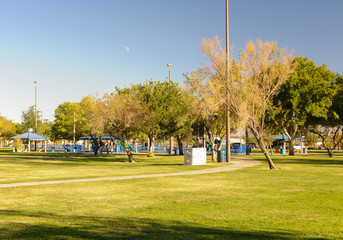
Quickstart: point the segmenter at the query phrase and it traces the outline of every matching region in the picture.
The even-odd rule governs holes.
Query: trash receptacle
[[[307,154],[307,148],[303,148],[303,154]]]
[[[174,152],[175,150],[175,155],[179,155],[180,154],[179,149],[175,149]]]
[[[285,149],[281,149],[281,154],[285,154]]]
[[[217,151],[217,162],[225,162],[225,153],[227,153],[223,150],[219,150],[221,151]]]
[[[51,150],[51,152],[55,152],[55,147],[52,147]]]

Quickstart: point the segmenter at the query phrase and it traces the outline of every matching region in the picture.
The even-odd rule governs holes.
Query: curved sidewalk
[[[6,188],[26,186],[46,185],[51,184],[74,183],[85,182],[108,181],[124,180],[131,179],[145,178],[162,177],[175,176],[194,175],[214,173],[232,171],[249,167],[255,166],[261,164],[261,162],[256,160],[249,159],[242,157],[233,157],[233,159],[241,160],[239,161],[231,162],[234,164],[223,167],[220,167],[201,170],[198,170],[182,172],[168,173],[139,175],[125,176],[110,177],[96,178],[76,179],[68,180],[46,181],[34,182],[14,183],[4,184],[0,184],[0,188]]]

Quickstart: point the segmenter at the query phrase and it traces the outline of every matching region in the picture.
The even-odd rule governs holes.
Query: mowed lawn
[[[278,170],[270,171],[265,162],[258,166],[234,171],[203,175],[181,176],[97,182],[74,183],[6,188],[0,188],[0,239],[343,239],[343,154],[338,154],[333,158],[328,158],[325,153],[316,153],[306,156],[299,155],[292,157],[277,155],[273,157]],[[159,156],[153,159],[137,156],[138,163],[132,164],[124,162],[125,158],[114,158],[56,154],[6,154],[0,155],[0,181],[3,183],[127,175],[151,173],[185,171],[221,166],[221,164],[209,162],[207,166],[190,167],[182,166],[183,158],[178,156]],[[264,159],[261,154],[252,154],[254,159]]]
[[[183,167],[184,160],[184,156],[175,156],[171,157],[167,155],[159,155],[153,158],[147,158],[145,154],[138,154],[134,156],[136,163],[130,164],[126,155],[110,155],[104,154],[103,156],[83,154],[69,153],[15,153],[11,154],[7,153],[0,153],[0,184],[20,182],[29,182],[53,180],[78,179],[87,178],[106,177],[136,175],[158,173],[179,172],[193,170],[197,170],[221,166],[223,165],[215,162],[211,162],[208,155],[208,165]]]

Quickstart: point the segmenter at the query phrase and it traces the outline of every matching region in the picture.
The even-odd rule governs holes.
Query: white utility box
[[[206,164],[206,148],[186,148],[184,154],[184,165],[199,165]]]

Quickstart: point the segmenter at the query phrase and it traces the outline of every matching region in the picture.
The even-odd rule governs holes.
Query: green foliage
[[[301,57],[299,58],[295,58],[293,62],[296,66],[296,70],[292,75],[280,88],[280,92],[274,97],[274,105],[278,106],[278,112],[274,115],[274,119],[278,124],[287,129],[296,127],[293,125],[304,126],[309,117],[318,117],[327,118],[327,115],[332,102],[335,91],[333,84],[337,76],[324,65],[319,67],[315,65],[315,63],[307,58]]]
[[[224,137],[226,124],[226,107],[225,102],[222,98],[226,95],[222,93],[224,89],[220,83],[220,79],[217,74],[212,75],[207,73],[204,69],[199,69],[196,71],[194,71],[189,74],[185,75],[186,79],[186,84],[188,91],[192,93],[194,97],[193,98],[194,113],[193,118],[199,120],[199,123],[204,125],[208,136],[213,146],[214,144],[214,136],[218,136],[222,139]],[[213,150],[213,161],[215,158],[215,153]],[[232,124],[231,127],[234,128],[235,124]],[[218,145],[220,150],[221,142]]]
[[[22,132],[20,133],[27,132],[29,128],[30,128],[34,129],[32,130],[38,133],[42,133],[42,112],[38,110],[37,111],[37,131],[35,128],[35,106],[33,105],[32,107],[31,105],[27,111],[22,111],[22,117],[21,128]]]
[[[35,130],[35,106],[31,106],[27,111],[23,111],[22,114],[22,121],[20,124],[16,124],[15,129],[16,127],[16,133],[19,134],[27,132],[29,128],[32,128],[34,132]],[[36,132],[43,135],[50,137],[51,137],[52,131],[51,133],[52,122],[47,121],[42,119],[42,112],[38,110],[37,113],[37,128]]]
[[[0,140],[4,139],[8,139],[13,136],[15,135],[16,131],[15,124],[11,121],[4,117],[0,115]]]
[[[143,84],[133,85],[131,90],[136,93],[138,97],[145,106],[145,111],[140,122],[140,130],[149,136],[160,138],[164,137],[173,136],[179,133],[188,132],[192,123],[191,112],[191,106],[192,102],[189,94],[175,82],[166,80],[162,82],[158,81],[147,81]]]
[[[94,116],[95,102],[94,98],[87,96],[82,99],[81,103],[75,102],[65,102],[59,105],[55,111],[55,120],[52,126],[52,134],[54,139],[61,138],[71,140],[73,139],[73,135],[74,123],[75,125],[75,135],[76,139],[84,135],[88,135],[98,133],[95,129],[96,124],[94,120]]]
[[[274,107],[267,112],[267,123],[270,128],[274,129],[278,132],[283,132],[290,138],[290,155],[294,154],[293,146],[295,139],[301,130],[304,135],[304,129],[318,119],[328,119],[330,112],[330,108],[333,102],[333,97],[336,92],[336,87],[334,84],[337,78],[337,77],[331,70],[327,69],[326,65],[318,66],[310,59],[303,57],[299,57],[294,59],[292,64],[296,67],[295,71],[287,81],[280,86],[280,90],[273,100]]]

